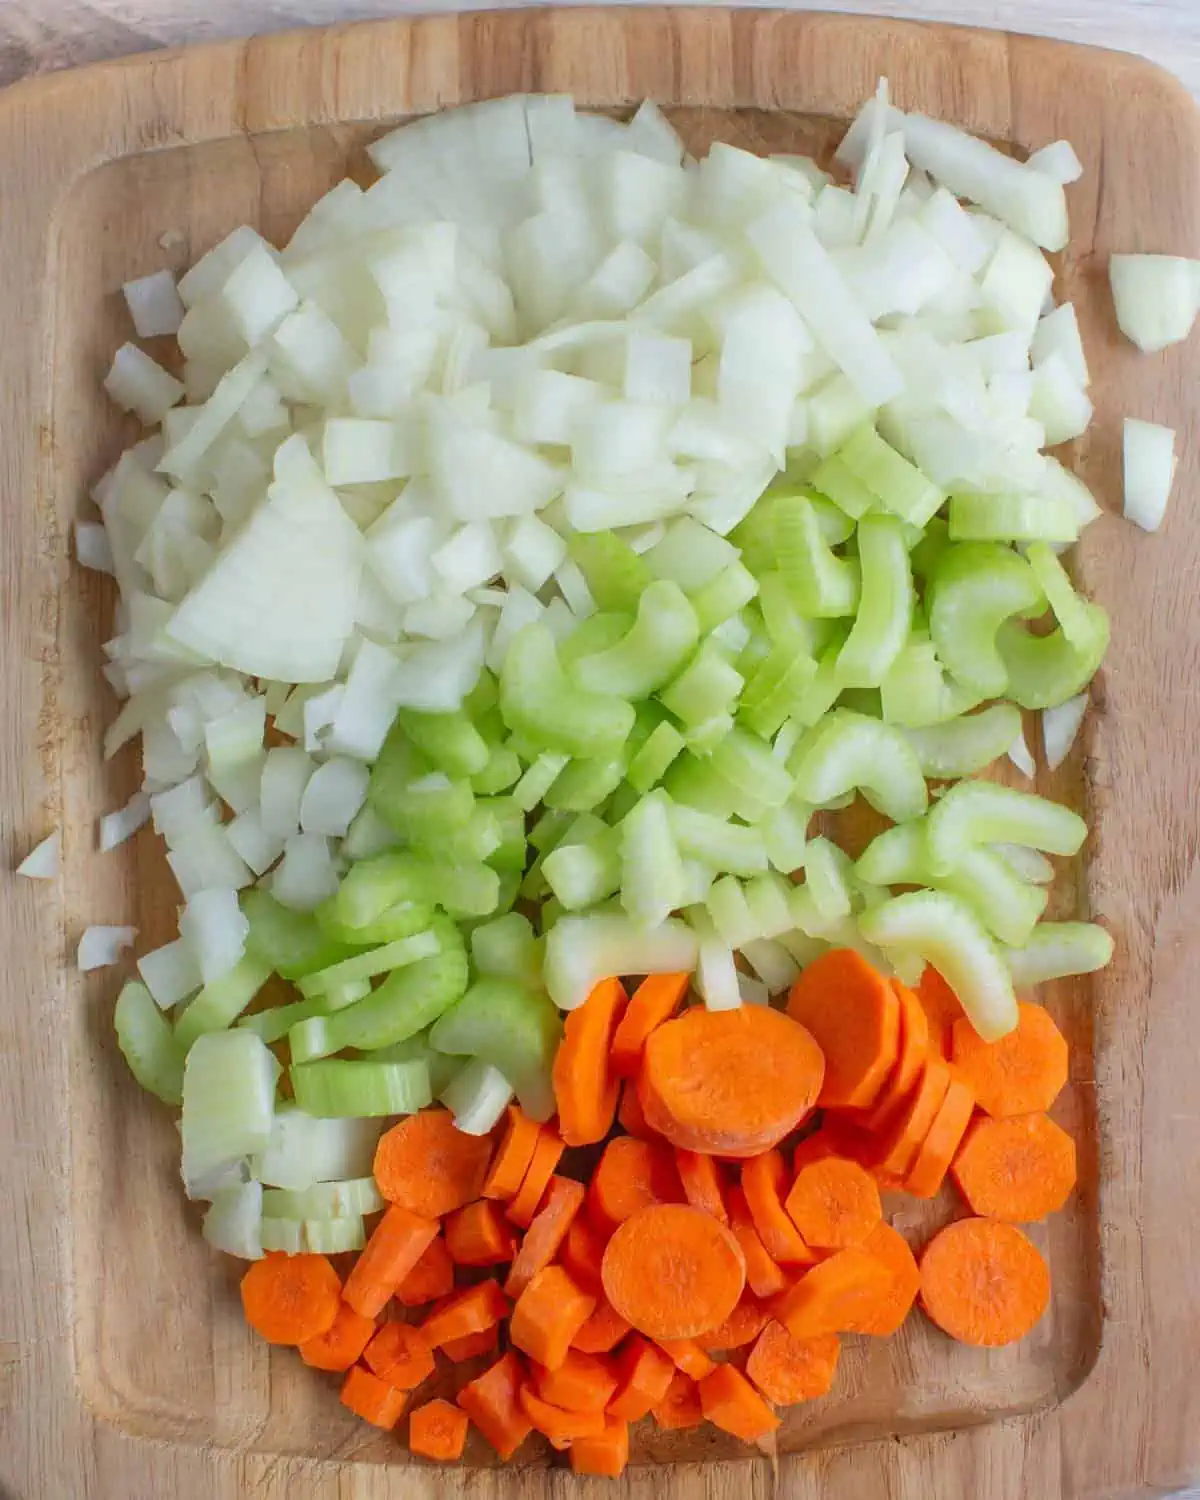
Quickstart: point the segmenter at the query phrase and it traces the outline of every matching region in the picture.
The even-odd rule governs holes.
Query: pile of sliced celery
[[[722,1010],[775,997],[828,945],[850,945],[909,981],[932,961],[988,1039],[1015,1025],[1014,987],[1103,966],[1112,942],[1098,925],[1044,920],[1055,860],[1078,855],[1087,829],[1068,808],[977,776],[1023,748],[1024,713],[1049,713],[1056,765],[1067,753],[1109,638],[1105,610],[1078,594],[1059,556],[1099,512],[1083,485],[1043,451],[1088,425],[1087,371],[1071,308],[1052,309],[1047,250],[1066,241],[1062,183],[943,126],[891,109],[881,88],[839,150],[853,191],[802,158],[762,159],[720,144],[697,164],[652,105],[625,125],[577,114],[567,98],[499,100],[403,126],[371,148],[383,177],[367,192],[345,181],[319,202],[282,253],[241,229],[170,288],[132,284],[130,308],[180,339],[182,382],[127,344],[107,389],[160,433],[136,445],[96,489],[107,547],[89,534],[87,554],[117,576],[122,602],[105,673],[125,702],[105,751],[141,736],[147,805],[184,899],[178,939],[144,956],[116,1006],[118,1040],[139,1082],[182,1111],[185,1186],[211,1203],[204,1232],[231,1253],[355,1249],[378,1202],[370,1178],[373,1146],[387,1119],[442,1100],[465,1131],[489,1131],[513,1097],[537,1120],[554,1112],[550,1071],[566,1012],[603,976],[693,970],[702,1003]],[[837,813],[861,797],[883,829],[853,861],[837,843]]]

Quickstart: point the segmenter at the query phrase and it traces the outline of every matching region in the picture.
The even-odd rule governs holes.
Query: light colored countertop
[[[0,83],[8,83],[26,75],[158,47],[419,10],[492,9],[483,0],[465,5],[445,0],[287,0],[0,0]],[[1200,0],[841,0],[841,4],[816,1],[801,8],[945,21],[1034,33],[1140,53],[1175,72],[1200,99]]]

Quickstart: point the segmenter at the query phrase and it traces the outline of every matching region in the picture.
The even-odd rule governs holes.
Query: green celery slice
[[[330,919],[350,928],[364,928],[405,903],[430,903],[464,915],[487,916],[495,909],[498,887],[497,873],[484,864],[449,865],[402,851],[390,851],[350,866],[331,904]]]
[[[709,582],[690,596],[701,634],[707,634],[735,615],[757,595],[758,586],[754,577],[739,560],[726,567]]]
[[[670,722],[665,721],[656,726],[631,760],[627,772],[627,781],[639,793],[646,793],[663,778],[672,764],[685,748],[685,739]]]
[[[648,585],[639,598],[635,620],[623,638],[604,651],[578,658],[570,670],[574,680],[588,692],[622,698],[645,698],[669,681],[698,643],[699,629],[695,610],[679,585],[668,580],[656,580]]]
[[[877,506],[878,498],[872,489],[853,472],[840,456],[835,453],[826,458],[813,473],[813,484],[847,516],[853,520],[860,519]]]
[[[620,827],[621,904],[632,921],[644,928],[656,927],[685,902],[686,875],[673,832],[669,801],[663,792],[649,793],[624,819]]]
[[[801,693],[790,717],[799,725],[806,728],[816,725],[830,710],[843,689],[838,676],[838,661],[842,645],[848,634],[848,629],[843,633],[839,626],[839,633],[826,646],[818,661],[816,672]]]
[[[512,797],[487,798],[480,806],[480,813],[491,819],[496,831],[496,842],[485,858],[485,862],[499,873],[524,870],[527,859],[527,844],[525,822],[525,812]],[[455,854],[455,845],[452,839],[446,852],[453,858]]]
[[[737,791],[709,762],[688,751],[684,751],[677,758],[663,779],[663,785],[673,802],[692,807],[724,820],[732,816],[739,800]]]
[[[1079,528],[1078,512],[1073,504],[1064,497],[1037,496],[1013,494],[984,494],[964,493],[951,496],[949,507],[949,534],[952,541],[1040,542],[1070,543],[1077,540]]]
[[[488,765],[491,748],[465,712],[430,713],[402,709],[397,718],[403,731],[421,754],[437,769],[452,777],[469,778],[481,773]]]
[[[839,848],[823,836],[809,840],[805,860],[805,887],[810,893],[819,917],[827,923],[849,914],[853,905],[849,878],[849,860]]]
[[[738,548],[732,541],[724,538],[691,517],[682,516],[669,523],[663,537],[643,555],[654,577],[669,579],[677,584],[686,592],[691,592],[709,583],[727,566],[738,559]]]
[[[837,627],[832,622],[803,615],[795,608],[784,576],[775,570],[759,575],[759,593],[758,606],[770,645],[815,657],[828,645]]]
[[[801,704],[806,691],[816,676],[818,668],[813,658],[795,647],[774,647],[755,669],[748,681],[738,709],[739,716],[749,729],[761,736],[772,736]]]
[[[148,989],[138,981],[128,981],[115,1002],[114,1023],[119,1046],[133,1075],[141,1086],[168,1104],[177,1105],[182,1103],[185,1053],[170,1023],[156,1004]]]
[[[1087,650],[1093,648],[1098,631],[1096,618],[1089,603],[1078,594],[1059,558],[1049,546],[1042,542],[1029,547],[1026,556],[1065,637],[1076,648]]]
[[[743,806],[750,804],[748,812],[737,809],[741,815],[756,821],[753,810],[756,803],[763,810],[783,806],[793,794],[792,776],[774,755],[768,742],[746,730],[735,727],[713,749],[709,758],[713,770],[739,794]]]
[[[329,1220],[358,1217],[381,1211],[386,1207],[386,1202],[380,1193],[373,1176],[339,1181],[317,1183],[306,1189],[266,1188],[263,1193],[262,1210],[264,1217]]]
[[[542,968],[542,943],[535,935],[529,919],[517,913],[510,913],[492,921],[481,924],[473,929],[470,939],[471,956],[477,973],[507,978],[533,986],[540,985]]]
[[[977,713],[960,716],[939,724],[906,729],[906,737],[916,753],[924,775],[929,778],[948,779],[974,775],[1006,753],[1023,726],[1020,711],[1013,705],[999,702]]]
[[[424,1061],[391,1062],[328,1059],[291,1066],[290,1077],[296,1102],[306,1113],[319,1118],[362,1118],[412,1114],[432,1103],[429,1071]]]
[[[183,1152],[182,1174],[190,1197],[205,1196],[214,1180],[241,1159],[266,1150],[271,1137],[279,1066],[271,1052],[253,1032],[237,1030],[206,1033],[198,1038],[188,1052],[183,1076],[181,1129]]]
[[[523,1109],[535,1120],[544,1121],[554,1112],[555,1104],[550,1078],[551,1068],[562,1034],[562,1022],[554,1005],[544,993],[504,977],[488,976],[475,982],[456,1005],[439,1020],[430,1033],[430,1043],[442,1052],[479,1058],[499,1070],[512,1086]]]
[[[412,836],[410,842],[414,850],[457,864],[472,862],[487,862],[496,867],[495,855],[502,842],[500,823],[493,806],[499,799],[477,799],[473,811],[465,824],[433,833],[423,831]]]
[[[857,529],[862,589],[857,616],[838,659],[838,676],[846,687],[867,688],[879,686],[909,637],[914,599],[911,570],[901,522],[891,515],[865,516]]]
[[[1006,949],[1006,957],[1015,986],[1027,988],[1055,979],[1093,972],[1106,966],[1112,958],[1114,945],[1111,935],[1097,924],[1081,922],[1042,922],[1033,932],[1023,946]]]
[[[283,1039],[294,1025],[323,1013],[328,1009],[327,999],[323,994],[311,999],[271,1007],[239,1017],[236,1027],[253,1031],[266,1045],[271,1045]]]
[[[867,487],[883,507],[915,527],[924,528],[945,502],[945,494],[885,440],[868,424],[862,424],[843,445],[836,456]]]
[[[307,999],[312,999],[342,986],[373,978],[433,956],[440,951],[440,942],[436,931],[426,930],[374,949],[359,953],[331,967],[306,976],[297,983],[301,993]]]
[[[926,847],[930,869],[934,875],[947,875],[960,865],[965,854],[973,847],[1000,842],[1025,845],[1049,854],[1075,855],[1088,835],[1085,822],[1074,811],[1034,794],[984,781],[957,782],[933,805],[928,817]]]
[[[859,603],[861,581],[857,560],[836,557],[822,536],[819,522],[811,504],[802,494],[776,499],[777,568],[782,575],[796,609],[804,616],[833,617],[854,615]]]
[[[967,903],[992,934],[1003,943],[1019,946],[1027,941],[1044,912],[1048,901],[1048,892],[1045,888],[1027,883],[998,855],[988,848],[974,848],[965,852],[954,870],[932,882],[938,888],[957,896]]]
[[[757,941],[773,940],[793,927],[789,902],[792,886],[788,880],[773,872],[749,878],[742,887],[747,906],[757,928]]]
[[[241,893],[240,906],[250,925],[247,937],[247,951],[257,954],[274,971],[290,981],[336,962],[350,954],[351,945],[337,935],[324,931],[313,915],[294,911],[281,905],[266,890],[251,888]]]
[[[1048,635],[1036,637],[1012,620],[1002,626],[998,635],[997,644],[1007,677],[1006,694],[1026,709],[1043,709],[1057,707],[1084,689],[1098,670],[1108,646],[1109,620],[1106,611],[1099,605],[1087,602],[1084,606],[1092,631],[1091,640],[1082,646],[1070,641],[1061,625]]]
[[[791,758],[797,796],[814,807],[825,807],[857,789],[873,807],[897,823],[923,815],[929,798],[917,757],[900,730],[869,717],[841,709],[831,712],[805,736]]]
[[[743,677],[730,663],[718,645],[709,637],[675,679],[668,684],[659,695],[661,703],[686,726],[693,728],[729,711],[743,688]]]
[[[503,744],[495,744],[489,747],[489,758],[484,768],[470,778],[473,791],[479,796],[490,796],[507,791],[515,785],[520,777],[522,769],[520,758],[510,746]]]
[[[723,875],[714,882],[707,895],[704,905],[721,940],[729,949],[738,949],[761,935],[757,922],[749,907],[741,884],[731,875]]]
[[[400,900],[373,920],[358,926],[351,926],[340,920],[337,895],[326,899],[313,913],[321,929],[344,945],[339,955],[319,967],[326,968],[364,947],[374,947],[409,937],[428,928],[434,916],[433,905],[422,902]],[[314,967],[305,972],[317,972]]]
[[[622,868],[619,838],[615,830],[605,829],[603,834],[585,842],[563,842],[541,860],[541,873],[550,888],[566,910],[580,910],[593,905],[621,888]]]
[[[943,723],[978,706],[981,696],[949,678],[937,657],[936,649],[928,639],[911,639],[892,664],[880,685],[882,715],[886,722],[917,729]]]
[[[653,929],[640,929],[623,914],[605,912],[576,916],[562,916],[547,934],[544,970],[549,996],[560,1009],[572,1010],[583,1003],[597,982],[606,977],[694,971],[699,950],[696,935],[688,924],[674,917]]]
[[[417,752],[398,724],[390,731],[371,773],[368,793],[371,806],[388,825],[405,836],[421,835],[436,836],[442,831],[460,827],[468,821],[474,808],[474,796],[469,780],[452,780],[441,772],[435,772],[429,761]]]
[[[763,836],[766,855],[772,868],[784,875],[790,875],[803,867],[807,848],[807,832],[813,809],[798,799],[793,798],[781,808],[773,809],[760,826]]]
[[[920,539],[911,549],[910,560],[914,576],[925,582],[929,581],[936,569],[938,562],[950,543],[948,521],[939,516],[934,516],[923,529]]]
[[[543,854],[548,853],[560,843],[567,832],[577,820],[573,814],[565,810],[554,809],[544,811],[528,833],[527,842],[537,852]]]
[[[435,1100],[463,1066],[459,1059],[437,1050],[429,1044],[430,1027],[423,1031],[390,1046],[372,1051],[368,1060],[375,1062],[402,1062],[423,1061],[427,1069],[432,1094]]]
[[[930,631],[941,662],[958,681],[981,697],[1004,696],[1010,675],[996,641],[1001,625],[1015,615],[1024,615],[1037,608],[1045,597],[1029,564],[1010,549],[995,543],[956,543],[947,548],[939,560],[929,588],[928,601]]]
[[[763,830],[734,823],[682,804],[671,802],[669,812],[671,828],[681,854],[731,875],[749,876],[766,871],[768,864],[766,843]]]
[[[513,789],[512,799],[523,811],[530,812],[546,797],[557,778],[567,767],[570,757],[560,752],[547,752],[538,756],[529,766]]]
[[[994,852],[1006,861],[1023,880],[1036,884],[1051,884],[1055,877],[1055,867],[1049,859],[1038,851],[1019,845],[999,843],[990,846]]]
[[[558,655],[561,668],[568,671],[582,658],[606,651],[622,640],[633,626],[635,615],[632,608],[630,611],[601,611],[581,620],[577,626],[558,643]]]
[[[228,973],[204,986],[187,1005],[176,1021],[175,1034],[179,1045],[186,1051],[203,1034],[224,1030],[232,1025],[271,976],[272,970],[267,962],[254,953],[247,952]]]
[[[926,820],[915,820],[885,830],[875,837],[855,862],[855,872],[860,879],[872,884],[881,886],[926,884],[929,879],[928,864],[925,846]]]
[[[569,555],[580,569],[599,610],[632,612],[637,609],[640,598],[654,580],[655,574],[648,559],[638,554],[623,540],[610,531],[589,533],[575,533],[568,540]]]
[[[502,712],[510,728],[537,741],[547,750],[582,757],[608,756],[619,751],[633,728],[635,717],[633,706],[622,699],[588,692],[571,683],[560,666],[553,636],[548,627],[537,622],[519,631],[511,642],[501,674],[500,695]]]
[[[546,808],[577,812],[586,812],[600,805],[614,792],[624,779],[627,761],[623,754],[611,756],[571,761],[554,780],[543,800]]]

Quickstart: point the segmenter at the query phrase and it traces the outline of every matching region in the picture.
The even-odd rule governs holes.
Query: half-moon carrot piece
[[[741,1184],[754,1224],[765,1247],[774,1260],[781,1265],[811,1265],[818,1259],[785,1209],[782,1196],[788,1188],[788,1172],[782,1153],[777,1148],[744,1161],[741,1172]]]
[[[599,1435],[581,1437],[572,1442],[570,1448],[570,1462],[573,1473],[616,1478],[620,1476],[628,1463],[629,1451],[628,1425],[624,1422],[609,1420]]]
[[[920,1147],[904,1184],[906,1191],[919,1198],[932,1198],[938,1191],[967,1130],[975,1110],[975,1101],[971,1090],[956,1077],[952,1077],[945,1095],[927,1135]]]
[[[699,1383],[701,1406],[705,1418],[721,1429],[746,1442],[756,1442],[778,1428],[781,1420],[738,1369],[731,1364],[721,1364]]]
[[[862,1246],[863,1250],[885,1265],[892,1272],[893,1282],[890,1296],[878,1307],[876,1316],[863,1319],[858,1331],[877,1336],[889,1336],[897,1332],[907,1316],[919,1290],[920,1278],[916,1260],[908,1243],[901,1234],[886,1222],[881,1222]]]
[[[655,1339],[691,1339],[722,1324],[736,1306],[745,1282],[745,1261],[737,1240],[728,1228],[708,1214],[685,1204],[656,1204],[639,1210],[617,1228],[605,1249],[601,1272],[605,1294],[616,1311],[637,1330]]]
[[[678,1369],[672,1378],[665,1394],[652,1408],[652,1413],[657,1426],[664,1430],[681,1430],[699,1426],[704,1419],[697,1383]]]
[[[430,1242],[396,1288],[394,1294],[396,1300],[406,1307],[421,1307],[452,1292],[454,1285],[454,1265],[443,1237],[439,1233]]]
[[[505,1293],[512,1298],[519,1297],[534,1275],[553,1260],[584,1200],[584,1190],[582,1183],[558,1175],[552,1177],[539,1210],[531,1222],[514,1259],[504,1287]]]
[[[665,1399],[676,1372],[674,1364],[660,1349],[640,1335],[634,1334],[617,1356],[615,1371],[618,1383],[616,1392],[608,1403],[608,1410],[615,1419],[631,1422],[638,1421]]]
[[[456,1402],[504,1461],[510,1459],[531,1431],[532,1426],[520,1401],[520,1389],[525,1379],[520,1359],[510,1351],[457,1393]]]
[[[728,1193],[730,1228],[738,1242],[746,1265],[746,1283],[755,1296],[765,1299],[775,1296],[787,1287],[788,1279],[780,1267],[769,1255],[757,1231],[741,1188],[731,1187]]]
[[[725,1223],[729,1222],[724,1193],[724,1186],[720,1164],[711,1156],[676,1148],[675,1153],[675,1164],[686,1199],[693,1206],[704,1210]]]
[[[543,1399],[530,1383],[524,1383],[519,1392],[521,1403],[533,1427],[547,1437],[555,1447],[567,1448],[576,1439],[600,1434],[604,1431],[605,1419],[603,1410],[573,1411],[559,1407]]]
[[[698,1336],[696,1342],[705,1352],[722,1351],[745,1346],[755,1339],[769,1320],[767,1308],[749,1291],[745,1291],[737,1306],[724,1323],[710,1333]]]
[[[897,1060],[899,1045],[899,1002],[891,984],[854,949],[832,949],[822,954],[803,970],[789,993],[787,1014],[809,1031],[825,1056],[825,1075],[817,1103],[822,1106],[872,1107]]]
[[[514,1305],[509,1323],[509,1337],[514,1345],[549,1369],[556,1369],[564,1362],[574,1339],[595,1308],[596,1298],[578,1288],[561,1266],[551,1265],[537,1272]]]
[[[558,1114],[559,1133],[565,1144],[576,1147],[600,1142],[612,1127],[620,1084],[610,1064],[613,1035],[629,1000],[618,978],[609,978],[596,985],[583,1004],[568,1014],[553,1066],[552,1079]]]
[[[693,1379],[698,1381],[711,1372],[716,1364],[697,1340],[688,1338],[656,1340],[659,1348],[670,1358],[677,1368]]]
[[[340,1280],[330,1261],[324,1255],[268,1253],[264,1258],[254,1263],[242,1278],[240,1290],[244,1314],[249,1325],[267,1342],[282,1345],[300,1345],[323,1334],[332,1327],[342,1303],[342,1288]]]
[[[382,1326],[366,1347],[363,1360],[377,1376],[391,1386],[404,1390],[413,1390],[433,1373],[435,1365],[432,1349],[423,1330],[412,1325],[399,1322],[389,1322]]]
[[[375,1331],[374,1320],[363,1317],[344,1302],[339,1308],[333,1324],[323,1334],[299,1344],[299,1352],[304,1362],[314,1368],[330,1371],[345,1371],[356,1363]]]
[[[880,1166],[889,1173],[904,1177],[910,1171],[921,1145],[928,1133],[949,1087],[951,1076],[948,1064],[930,1055],[920,1081],[903,1110],[884,1133],[881,1140]]]
[[[487,1198],[480,1198],[448,1215],[445,1224],[445,1247],[452,1262],[457,1265],[479,1267],[507,1264],[513,1260],[516,1247],[515,1237],[498,1204]]]
[[[572,1219],[559,1252],[559,1259],[577,1285],[585,1290],[598,1291],[601,1283],[601,1265],[606,1236],[601,1235],[589,1221],[586,1215],[576,1215]]]
[[[480,1196],[492,1157],[492,1143],[489,1137],[467,1135],[457,1129],[450,1111],[441,1108],[424,1110],[405,1118],[382,1135],[375,1153],[374,1170],[377,1186],[385,1199],[425,1218],[439,1218]]]
[[[953,1174],[961,1192],[975,1214],[1012,1222],[1034,1222],[1062,1208],[1076,1183],[1076,1153],[1074,1140],[1043,1112],[997,1119],[981,1118],[971,1130],[953,1164]]]
[[[1015,1342],[1025,1336],[1041,1318],[1049,1302],[1050,1275],[1043,1257],[1023,1232],[1014,1225],[987,1218],[969,1218],[952,1223],[938,1233],[925,1248],[920,1261],[920,1302],[931,1320],[952,1337],[974,1346],[995,1347]]]
[[[684,973],[651,975],[645,978],[635,991],[614,1033],[611,1056],[612,1068],[619,1078],[634,1078],[638,1072],[646,1040],[650,1033],[674,1014],[687,991],[691,975]]]
[[[437,1221],[421,1217],[397,1204],[391,1204],[375,1228],[352,1268],[343,1290],[344,1300],[364,1317],[375,1319],[438,1234]]]
[[[881,1207],[878,1187],[873,1177],[859,1164],[844,1157],[829,1157],[805,1167],[798,1173],[787,1196],[786,1210],[806,1244],[816,1250],[838,1250],[861,1245],[881,1220]]]
[[[964,1016],[961,1003],[947,982],[933,966],[927,964],[921,976],[916,992],[929,1021],[931,1047],[936,1047],[944,1059],[949,1059],[952,1050],[951,1037],[953,1025]]]
[[[551,1371],[536,1365],[533,1372],[538,1392],[544,1399],[559,1407],[580,1411],[588,1410],[603,1411],[618,1388],[618,1378],[611,1361],[571,1348],[559,1369]]]
[[[956,1068],[974,1093],[980,1108],[993,1117],[1030,1114],[1048,1110],[1066,1083],[1068,1074],[1068,1050],[1066,1040],[1044,1007],[1019,1000],[1017,1029],[995,1042],[985,1042],[965,1018],[954,1023],[952,1034],[952,1056]]]
[[[572,1349],[594,1355],[607,1353],[616,1347],[631,1330],[630,1324],[612,1308],[602,1292],[598,1292],[596,1307],[572,1340]]]
[[[508,1303],[498,1283],[489,1279],[457,1292],[440,1304],[425,1320],[420,1329],[430,1346],[436,1348],[447,1342],[480,1333],[501,1322],[508,1313]]]
[[[756,1341],[746,1362],[746,1374],[768,1400],[780,1405],[790,1405],[824,1396],[832,1388],[840,1353],[840,1338],[831,1333],[796,1339],[780,1322],[772,1320],[766,1324]]]
[[[526,1229],[532,1221],[565,1147],[560,1137],[549,1128],[541,1128],[531,1161],[517,1193],[509,1202],[505,1211],[508,1219]]]
[[[506,1200],[512,1198],[518,1191],[531,1162],[540,1132],[540,1126],[528,1118],[517,1105],[509,1105],[504,1133],[492,1161],[482,1187],[482,1197]]]
[[[900,1034],[897,1061],[874,1106],[863,1122],[866,1129],[881,1132],[898,1114],[918,1081],[928,1055],[930,1044],[930,1030],[928,1017],[917,995],[894,978],[891,982],[899,1003]]]
[[[639,1210],[654,1203],[682,1202],[683,1194],[671,1150],[662,1142],[640,1140],[630,1136],[618,1136],[609,1141],[594,1171],[587,1193],[587,1210],[589,1219],[602,1235],[610,1235],[617,1226]]]
[[[392,1429],[403,1413],[407,1400],[407,1392],[391,1386],[363,1366],[355,1365],[348,1372],[342,1386],[340,1398],[343,1405],[367,1422],[386,1430]]]
[[[639,1081],[639,1096],[647,1124],[678,1148],[736,1158],[753,1156],[774,1146],[804,1118],[818,1096],[824,1074],[824,1059],[816,1042],[803,1026],[769,1006],[747,1005],[730,1011],[709,1011],[698,1006],[657,1028],[647,1040]]]
[[[808,1271],[773,1304],[774,1317],[798,1339],[826,1333],[858,1332],[864,1323],[877,1320],[892,1291],[892,1275],[888,1268],[861,1248],[849,1248],[837,1252]]]

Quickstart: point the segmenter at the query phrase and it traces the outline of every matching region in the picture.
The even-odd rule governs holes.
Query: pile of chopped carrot
[[[895,1335],[916,1303],[948,1335],[975,1346],[1001,1346],[1026,1336],[1047,1308],[1050,1276],[1042,1256],[1018,1226],[1061,1208],[1076,1182],[1073,1141],[1046,1113],[1067,1079],[1066,1042],[1044,1009],[1022,1002],[1018,1029],[996,1044],[979,1040],[939,975],[927,969],[916,992],[882,976],[853,950],[832,950],[804,969],[782,1011],[750,1005],[729,1013],[683,1008],[689,975],[651,976],[630,997],[619,979],[605,979],[569,1018],[554,1070],[557,1122],[538,1126],[514,1106],[497,1138],[462,1136],[441,1108],[403,1119],[380,1139],[374,1173],[388,1207],[343,1281],[325,1256],[268,1254],[241,1282],[246,1319],[268,1342],[296,1345],[308,1365],[343,1373],[342,1402],[367,1422],[391,1430],[407,1411],[410,1452],[439,1462],[460,1459],[472,1424],[504,1461],[536,1430],[582,1474],[620,1475],[629,1457],[629,1425],[649,1416],[664,1430],[710,1423],[748,1443],[771,1447],[781,1407],[826,1396],[835,1381],[842,1334]],[[884,1220],[881,1192],[933,1197],[950,1175],[972,1213],[937,1232],[916,1259],[905,1238]],[[555,1172],[565,1148],[604,1144],[585,1183]],[[410,1404],[442,1360],[456,1369],[457,1397]]]

